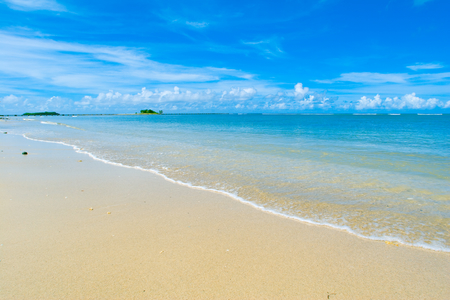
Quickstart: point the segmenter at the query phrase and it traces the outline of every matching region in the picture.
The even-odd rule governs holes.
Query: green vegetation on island
[[[143,109],[145,110],[141,110],[140,113],[143,114],[163,114],[163,111],[161,110],[158,112],[155,111],[151,109]]]
[[[23,116],[58,116],[61,114],[54,112],[49,112],[45,111],[47,112],[42,112],[28,113],[24,113]]]

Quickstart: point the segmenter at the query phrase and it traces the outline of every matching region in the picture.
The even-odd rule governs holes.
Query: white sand
[[[359,238],[338,230],[309,225],[259,211],[223,195],[189,188],[168,182],[156,175],[147,172],[110,165],[90,159],[87,155],[75,153],[69,146],[29,141],[22,137],[2,134],[0,140],[0,212],[0,299],[281,299],[450,299],[450,254],[403,246],[396,246]],[[28,151],[28,156],[21,155],[22,151]]]

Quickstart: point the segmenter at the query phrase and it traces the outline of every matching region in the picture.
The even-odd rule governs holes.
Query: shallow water
[[[337,227],[368,238],[390,240],[442,251],[450,251],[450,116],[401,115],[177,115],[141,116],[33,117],[26,121],[21,118],[0,123],[0,129],[42,140],[62,142],[79,147],[103,160],[154,170],[172,179],[198,186],[228,192],[267,210],[311,222]]]

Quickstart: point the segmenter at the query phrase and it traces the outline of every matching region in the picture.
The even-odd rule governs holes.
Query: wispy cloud
[[[209,26],[209,23],[205,22],[196,22],[186,21],[186,24],[193,27],[198,28],[204,28]]]
[[[278,38],[271,38],[269,39],[260,40],[254,41],[242,41],[242,44],[254,48],[257,52],[259,54],[269,59],[282,56],[284,53],[279,43]]]
[[[422,74],[418,74],[410,77],[413,79],[417,81],[429,82],[442,83],[446,82],[449,83],[448,81],[450,80],[450,72],[444,72],[440,73]]]
[[[351,73],[343,73],[340,77],[333,79],[317,80],[313,80],[314,82],[326,84],[341,83],[345,82],[358,83],[370,85],[389,84],[397,84],[420,83],[433,83],[450,84],[449,80],[450,78],[450,72],[435,73],[429,74],[413,74],[413,75],[405,73],[386,73],[360,72],[353,72]]]
[[[422,5],[430,1],[433,1],[431,0],[414,0],[414,5],[418,5],[416,6]]]
[[[31,89],[47,89],[54,90],[70,88],[74,91],[93,93],[103,90],[115,89],[132,90],[149,84],[218,82],[222,80],[234,80],[241,81],[250,80],[254,75],[244,72],[231,69],[206,67],[200,68],[161,63],[149,59],[147,53],[133,48],[100,46],[102,45],[88,45],[55,41],[47,38],[20,36],[6,32],[0,30],[0,72],[11,85],[18,84],[12,79],[23,78],[22,85],[26,83]]]
[[[65,7],[54,0],[3,0],[2,2],[6,3],[11,9],[17,10],[28,11],[40,10],[61,11],[67,11]]]
[[[416,63],[416,64],[408,66],[406,67],[408,68],[415,71],[419,70],[428,69],[437,69],[445,67],[442,64],[438,63]]]
[[[169,10],[164,11],[154,12],[158,17],[166,22],[166,26],[171,27],[175,32],[184,34],[178,31],[182,28],[193,30],[203,29],[209,27],[212,23],[202,18],[199,18],[197,14],[188,13],[188,16]]]
[[[344,73],[339,77],[334,79],[318,80],[313,80],[316,82],[329,84],[337,82],[345,82],[364,83],[368,84],[385,83],[405,83],[408,78],[410,78],[410,75],[401,73],[385,74],[381,73],[363,72],[353,72],[351,73]]]

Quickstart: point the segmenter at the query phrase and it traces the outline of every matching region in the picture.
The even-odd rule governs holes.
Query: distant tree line
[[[43,112],[27,113],[22,114],[25,116],[50,116],[48,115],[53,116],[58,116],[61,114],[54,112],[49,112],[45,111],[47,112]]]

